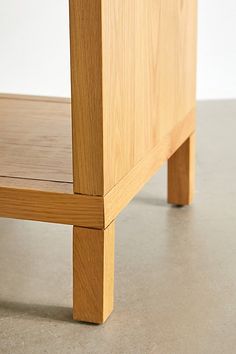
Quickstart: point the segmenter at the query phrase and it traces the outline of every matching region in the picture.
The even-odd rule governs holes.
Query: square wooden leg
[[[73,233],[73,318],[79,321],[90,322],[99,324],[105,322],[113,309],[114,277],[114,223],[113,223],[104,230],[88,229],[74,226]]]
[[[195,187],[195,133],[188,138],[172,156],[168,161],[168,201],[170,204],[181,205],[187,205],[191,203],[193,199]]]

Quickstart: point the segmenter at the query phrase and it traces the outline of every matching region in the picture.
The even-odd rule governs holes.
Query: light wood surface
[[[196,26],[196,0],[155,0],[131,0],[127,1],[113,0],[103,0],[103,82],[104,142],[104,163],[105,193],[110,190],[141,160],[182,120],[195,105]]]
[[[158,1],[148,0],[131,0],[127,1],[113,0],[70,0],[71,28],[73,127],[74,145],[74,167],[75,193],[105,195],[147,155],[188,113],[195,105],[196,38],[196,0],[177,1],[173,0]]]
[[[107,229],[103,230],[84,229],[82,228],[74,227],[73,248],[73,297],[74,301],[73,310],[73,316],[75,320],[97,323],[103,323],[110,314],[113,308],[114,276],[114,224],[111,224]]]
[[[179,122],[175,128],[161,140],[160,144],[158,145],[147,154],[144,159],[137,164],[109,193],[107,193],[104,199],[105,217],[105,226],[110,224],[137,193],[149,179],[174,153],[181,145],[195,130],[195,109],[188,114],[182,122]],[[186,178],[184,178],[183,183],[186,183]],[[187,161],[181,161],[185,163]]]
[[[44,96],[28,95],[18,94],[0,93],[0,99],[15,100],[21,100],[38,101],[43,102],[60,103],[64,103],[71,104],[71,99],[68,97],[62,97]]]
[[[189,137],[171,157],[168,161],[168,201],[170,204],[181,205],[186,205],[190,204],[193,200],[195,188],[195,133]]]
[[[71,224],[88,227],[103,228],[107,227],[142,187],[146,182],[195,130],[195,110],[193,110],[181,121],[152,149],[103,197],[89,196],[82,198],[73,195],[72,172],[70,163],[71,159],[71,150],[69,141],[71,141],[69,103],[48,98],[42,101],[43,98],[12,96],[0,98],[0,122],[1,132],[0,137],[1,157],[0,180],[0,216]],[[25,201],[19,204],[19,198]]]
[[[56,223],[75,225],[98,228],[103,228],[104,224],[104,212],[103,199],[95,196],[91,197],[81,195],[47,192],[12,188],[0,187],[0,216],[4,217],[29,220],[33,220]]]
[[[48,181],[33,179],[28,179],[13,177],[0,177],[0,187],[5,188],[13,188],[17,189],[34,190],[39,192],[41,191],[52,192],[69,194],[73,195],[73,183],[62,182]]]
[[[112,311],[113,305],[114,270],[114,221],[119,213],[163,163],[169,159],[169,203],[187,204],[192,200],[194,181],[194,155],[196,56],[196,24],[197,0],[69,0],[70,8],[71,75],[72,89],[72,101],[54,98],[0,95],[0,216],[69,224],[74,225],[73,254],[74,281],[73,286],[74,307],[73,315],[76,320],[98,323],[103,323]]]
[[[98,228],[104,228],[104,204],[102,198],[77,195],[73,194],[72,172],[71,131],[70,100],[58,98],[11,95],[0,95],[0,149],[1,153],[0,160],[0,216],[23,219],[67,224]]]
[[[0,149],[1,153],[0,160],[0,176],[11,177],[61,182],[73,182],[72,173],[72,154],[70,110],[71,106],[68,101],[44,98],[35,98],[31,96],[0,96]]]
[[[89,195],[104,195],[103,156],[103,122],[102,73],[102,27],[101,0],[70,0],[70,21],[71,55],[72,101],[73,146],[74,192]]]

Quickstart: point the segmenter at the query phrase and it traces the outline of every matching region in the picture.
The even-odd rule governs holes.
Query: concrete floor
[[[106,324],[101,326],[90,325],[71,322],[71,227],[0,219],[0,354],[11,354],[58,353],[145,354],[236,354],[236,157],[236,101],[201,102],[198,106],[198,125],[197,190],[195,202],[190,208],[174,208],[166,204],[166,168],[162,169],[146,186],[120,216],[117,223],[116,244],[116,284],[115,311]]]

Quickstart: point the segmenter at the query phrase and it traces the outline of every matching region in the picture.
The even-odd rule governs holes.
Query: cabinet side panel
[[[131,0],[127,1],[113,0],[102,0],[102,11],[103,93],[104,145],[104,174],[105,194],[115,186],[138,162],[166,136],[172,131],[177,124],[185,118],[195,105],[196,38],[196,0]]]

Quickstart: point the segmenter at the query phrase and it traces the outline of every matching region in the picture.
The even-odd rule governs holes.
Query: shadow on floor
[[[134,200],[133,199],[134,204],[136,202],[138,203],[150,205],[163,207],[168,208],[173,208],[175,209],[182,208],[185,206],[179,205],[169,204],[166,199],[158,199],[154,197],[136,196]]]
[[[49,305],[30,304],[0,300],[0,318],[7,317],[11,316],[11,317],[19,315],[31,318],[39,318],[56,321],[69,323],[74,324],[81,324],[84,326],[99,326],[95,323],[84,322],[78,321],[73,320],[72,308],[68,307]]]
[[[6,317],[18,315],[18,314],[33,318],[37,317],[52,320],[58,321],[75,323],[72,318],[72,309],[68,307],[56,306],[50,305],[28,304],[16,302],[12,302],[0,300],[0,318]]]
[[[151,205],[163,207],[170,207],[170,205],[168,204],[166,199],[158,199],[157,197],[153,196],[148,197],[139,195],[137,195],[133,200],[134,203],[138,203]]]

